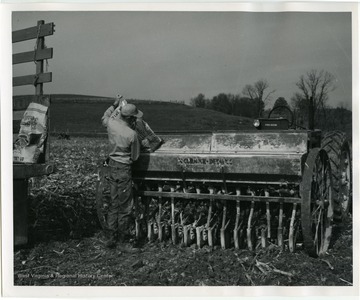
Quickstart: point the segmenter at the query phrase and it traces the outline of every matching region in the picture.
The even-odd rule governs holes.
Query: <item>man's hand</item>
[[[113,104],[113,105],[115,108],[119,106],[119,104],[123,96],[121,95],[117,95],[116,99]]]
[[[141,143],[142,146],[146,152],[153,152],[151,149],[149,140],[146,138],[142,140]]]

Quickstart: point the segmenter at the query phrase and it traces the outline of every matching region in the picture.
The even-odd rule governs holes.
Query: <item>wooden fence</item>
[[[35,45],[34,50],[30,51],[13,54],[12,59],[13,65],[25,63],[34,62],[36,66],[35,74],[13,77],[13,87],[28,85],[33,85],[35,89],[35,96],[24,99],[16,99],[13,96],[13,140],[15,141],[19,132],[21,121],[28,106],[32,102],[38,103],[47,107],[47,128],[49,128],[50,114],[50,96],[43,95],[43,84],[52,81],[52,72],[44,72],[45,60],[53,58],[53,49],[45,46],[45,36],[53,35],[54,31],[54,23],[45,24],[41,19],[36,26],[12,32],[12,43],[17,43],[29,40],[35,40]],[[28,212],[28,186],[29,178],[51,174],[54,170],[54,166],[49,161],[49,135],[45,141],[44,149],[37,163],[32,164],[26,163],[13,163],[13,206],[14,228],[14,245],[22,245],[28,243],[28,222],[27,218]]]

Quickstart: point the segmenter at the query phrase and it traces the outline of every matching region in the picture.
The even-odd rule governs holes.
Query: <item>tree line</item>
[[[292,110],[297,124],[306,128],[322,128],[334,126],[334,116],[339,126],[349,123],[349,114],[351,124],[351,111],[349,111],[342,106],[335,109],[331,108],[327,105],[330,93],[336,88],[335,83],[335,78],[329,71],[312,69],[305,74],[301,75],[296,83],[297,90],[289,101],[282,97],[277,98],[273,106],[267,110],[265,107],[271,99],[275,90],[270,89],[269,83],[264,79],[260,79],[254,83],[245,85],[241,93],[236,95],[227,93],[221,93],[215,96],[211,99],[207,99],[204,94],[200,93],[189,101],[193,107],[210,109],[233,115],[252,118],[267,117],[270,110],[279,106],[286,106]],[[286,114],[286,109],[282,111]]]

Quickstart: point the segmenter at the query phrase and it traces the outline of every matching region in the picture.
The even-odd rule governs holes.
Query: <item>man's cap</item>
[[[143,116],[143,114],[139,109],[138,111],[137,107],[133,104],[126,103],[121,109],[121,115],[125,117],[129,117],[131,116],[139,118]]]

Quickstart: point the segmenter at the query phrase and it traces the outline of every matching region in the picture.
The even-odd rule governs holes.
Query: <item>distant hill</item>
[[[200,108],[196,108],[182,104],[167,102],[144,100],[129,100],[130,103],[134,103],[144,114],[144,120],[149,123],[153,130],[157,132],[176,131],[211,131],[252,129],[252,119],[229,115],[211,110]],[[51,112],[50,133],[63,133],[74,134],[78,133],[91,134],[107,133],[105,129],[101,124],[101,118],[104,112],[113,102],[114,98],[80,95],[59,94],[51,96]],[[24,96],[15,96],[18,97],[26,97]]]
[[[51,94],[51,97],[52,101],[61,102],[67,102],[71,101],[75,102],[80,101],[103,101],[115,99],[113,98],[98,96],[85,95],[71,94]],[[14,96],[14,98],[18,99],[30,97],[30,95],[16,95],[18,96]]]

